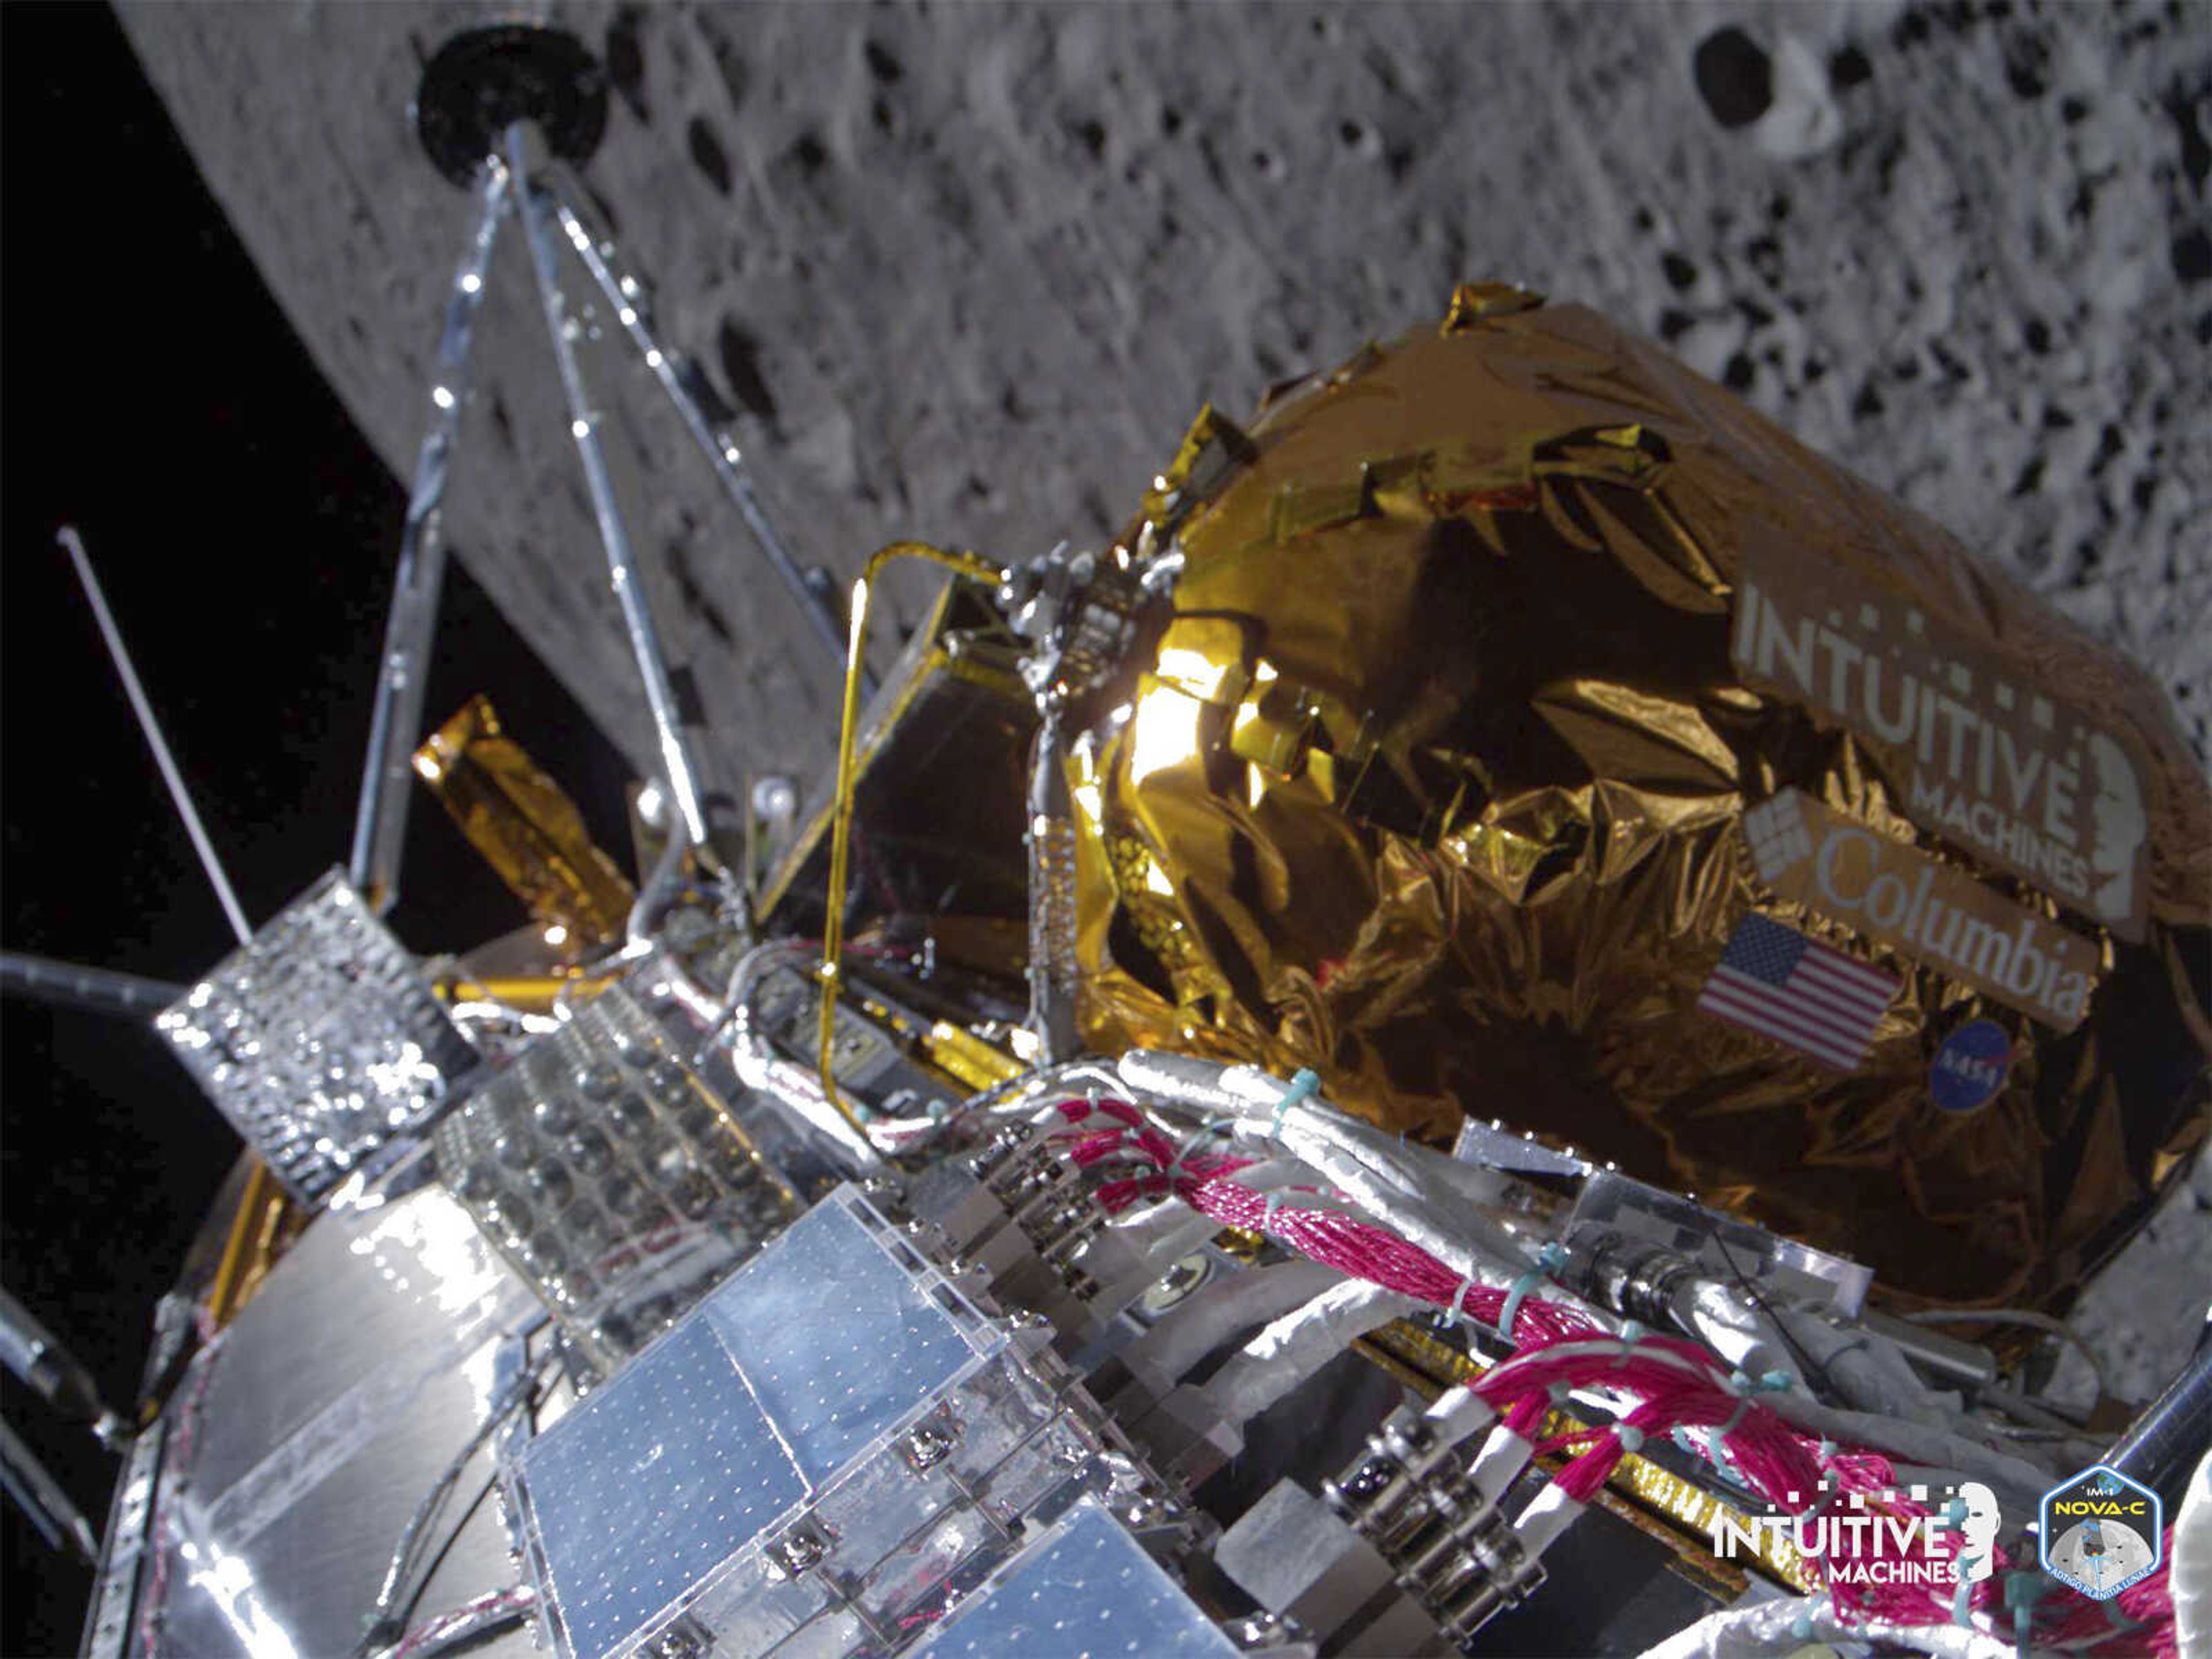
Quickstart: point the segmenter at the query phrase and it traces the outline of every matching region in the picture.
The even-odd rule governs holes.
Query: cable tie
[[[1285,1118],[1290,1110],[1317,1092],[1320,1086],[1320,1078],[1311,1068],[1302,1068],[1295,1073],[1273,1108],[1270,1126],[1271,1137],[1279,1139],[1283,1130]]]
[[[1509,1342],[1514,1341],[1512,1332],[1522,1300],[1540,1284],[1544,1283],[1564,1260],[1564,1252],[1556,1243],[1548,1243],[1538,1253],[1537,1264],[1515,1279],[1509,1290],[1494,1328],[1499,1335]]]
[[[2023,1657],[2029,1653],[2034,1607],[2055,1586],[2039,1570],[2010,1571],[2005,1576],[2004,1597],[2007,1607],[2014,1613],[2014,1638]]]
[[[1639,1322],[1631,1319],[1624,1322],[1620,1330],[1621,1351],[1610,1367],[1617,1370],[1624,1366],[1633,1356],[1635,1346],[1649,1334],[1647,1328]]]
[[[1231,1117],[1215,1115],[1207,1117],[1179,1146],[1175,1156],[1164,1172],[1171,1183],[1187,1161],[1207,1139],[1218,1133],[1222,1126],[1233,1121]]]
[[[1972,1583],[1962,1576],[1955,1589],[1952,1599],[1951,1615],[1954,1623],[1972,1629],[1972,1624],[1970,1602]]]
[[[1632,1455],[1640,1452],[1646,1438],[1642,1430],[1632,1425],[1615,1425],[1613,1432],[1623,1454]]]
[[[1546,1278],[1540,1269],[1534,1269],[1516,1278],[1509,1289],[1494,1328],[1499,1335],[1509,1342],[1513,1342],[1512,1330],[1523,1299]]]
[[[1555,1406],[1565,1404],[1571,1396],[1572,1391],[1570,1384],[1563,1381],[1556,1381],[1548,1385],[1547,1391],[1548,1399]]]
[[[1474,1265],[1472,1260],[1451,1301],[1449,1311],[1455,1316],[1466,1316],[1468,1311],[1465,1306],[1465,1298],[1479,1283]]]
[[[1758,1385],[1741,1370],[1731,1372],[1727,1386],[1736,1397],[1736,1405],[1728,1419],[1714,1431],[1710,1443],[1715,1462],[1721,1462],[1724,1455],[1722,1442],[1737,1428],[1749,1410]]]

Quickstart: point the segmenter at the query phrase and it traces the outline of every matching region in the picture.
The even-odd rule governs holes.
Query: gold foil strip
[[[583,981],[565,975],[487,975],[480,977],[464,975],[442,981],[434,988],[447,1002],[492,1001],[522,1013],[551,1013],[565,990],[572,1000],[590,988]]]
[[[548,943],[570,962],[623,938],[635,892],[613,861],[592,843],[574,803],[503,730],[489,701],[479,695],[471,700],[416,750],[412,761],[417,778],[440,799],[467,839],[548,931]]]
[[[207,1296],[208,1317],[218,1329],[228,1324],[249,1301],[286,1247],[304,1224],[305,1216],[295,1213],[286,1192],[264,1164],[256,1159],[252,1165]]]
[[[980,1092],[1021,1076],[1029,1067],[1022,1061],[1000,1051],[972,1033],[941,1019],[934,1023],[919,1041],[924,1054],[939,1069],[973,1091]]]

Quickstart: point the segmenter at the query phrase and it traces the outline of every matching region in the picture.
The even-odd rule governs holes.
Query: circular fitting
[[[754,782],[751,796],[753,809],[757,816],[775,823],[795,817],[799,805],[799,790],[795,781],[788,776],[778,775],[762,777]]]
[[[537,25],[507,23],[466,30],[448,40],[424,68],[411,111],[418,138],[438,171],[458,187],[471,188],[487,160],[499,155],[507,130],[525,120],[537,125],[552,156],[579,166],[595,152],[604,135],[609,99],[604,68],[578,38],[566,31]]]

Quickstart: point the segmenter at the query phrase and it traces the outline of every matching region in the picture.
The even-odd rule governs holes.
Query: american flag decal
[[[1698,999],[1698,1009],[1787,1044],[1838,1070],[1854,1071],[1864,1060],[1875,1026],[1901,983],[1898,979],[1850,958],[1764,916],[1751,915],[1741,919]]]

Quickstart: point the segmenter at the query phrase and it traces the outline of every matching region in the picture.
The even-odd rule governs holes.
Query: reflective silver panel
[[[417,1504],[485,1415],[500,1388],[497,1358],[510,1334],[543,1322],[542,1311],[445,1193],[428,1188],[362,1215],[324,1214],[280,1262],[232,1325],[196,1358],[167,1409],[168,1444],[130,1650],[167,1659],[245,1654],[254,1659],[312,1659],[349,1652],[358,1641],[387,1562]],[[513,1583],[518,1575],[495,1504],[484,1502],[461,1520],[491,1473],[489,1456],[466,1470],[433,1539],[453,1538],[422,1594],[419,1613],[431,1615]]]
[[[682,1061],[658,1024],[623,986],[615,986],[583,1007],[559,1030],[539,1039],[434,1132],[441,1176],[512,1265],[532,1283],[582,1349],[607,1371],[683,1313],[797,1214],[799,1200],[713,1093]]]
[[[915,1651],[916,1659],[1238,1659],[1240,1650],[1103,1507],[1088,1500],[1077,1504],[1049,1534],[1018,1557],[957,1607]]]
[[[155,1022],[210,1099],[296,1196],[314,1202],[392,1135],[421,1123],[443,1103],[450,1085],[475,1065],[476,1053],[447,1015],[410,956],[375,919],[341,873],[334,870],[277,915]]]
[[[1068,1405],[1069,1378],[1039,1374],[1052,1360],[1040,1333],[1029,1355],[849,1186],[834,1191],[575,1411],[520,1451],[514,1476],[542,1607],[559,1650],[571,1659],[636,1652],[662,1641],[711,1640],[716,1659],[893,1650],[909,1643],[957,1595],[1015,1550],[1024,1517],[1049,1515],[1134,1473]]]
[[[857,1218],[864,1212],[826,1202],[790,1232],[779,1250],[775,1271],[744,1274],[703,1306],[702,1316],[721,1339],[746,1390],[776,1425],[780,1443],[809,1485],[819,1485],[970,1366],[979,1351],[1004,1344],[970,1310],[963,1321],[928,1297],[921,1260],[889,1231],[872,1231]]]
[[[540,1539],[574,1652],[611,1652],[674,1599],[806,1497],[807,1485],[778,1441],[775,1425],[742,1387],[730,1355],[709,1324],[686,1320],[637,1363],[599,1390],[525,1455]]]

